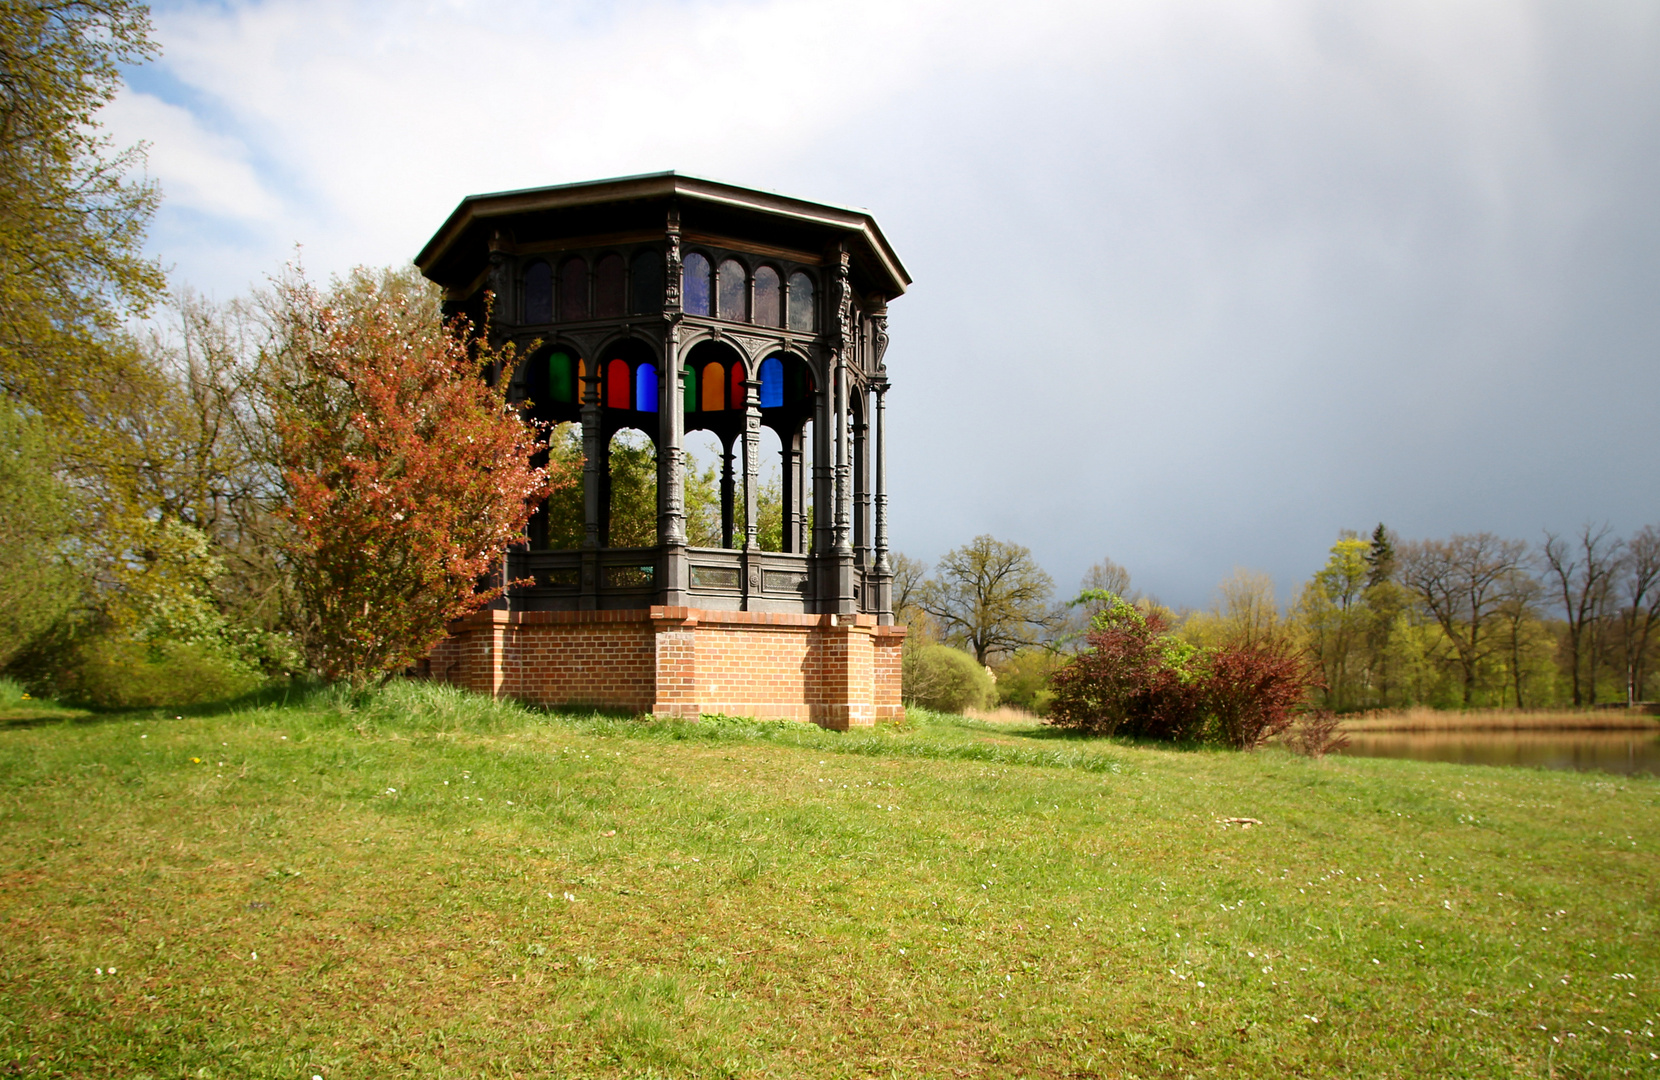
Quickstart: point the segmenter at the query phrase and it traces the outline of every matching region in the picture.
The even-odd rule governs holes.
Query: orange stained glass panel
[[[702,394],[701,410],[706,411],[721,411],[727,406],[724,398],[725,386],[725,373],[722,364],[712,361],[704,367],[701,374]]]

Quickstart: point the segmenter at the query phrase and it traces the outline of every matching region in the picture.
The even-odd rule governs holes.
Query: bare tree
[[[938,576],[926,582],[917,605],[937,620],[944,635],[968,646],[983,666],[991,655],[1014,651],[1040,641],[1056,618],[1048,605],[1054,582],[1038,565],[1026,547],[984,535],[944,555],[937,567]]]
[[[1548,532],[1542,554],[1558,602],[1565,616],[1573,705],[1596,703],[1596,674],[1606,637],[1606,625],[1624,543],[1609,536],[1610,528],[1606,523],[1597,529],[1587,522],[1575,540],[1566,540]]]
[[[892,605],[896,622],[910,626],[913,638],[927,634],[927,628],[922,625],[929,617],[918,605],[929,567],[925,562],[894,550],[890,555],[890,565],[893,573],[892,590]]]
[[[1509,585],[1528,551],[1525,542],[1506,540],[1486,532],[1455,535],[1447,541],[1417,541],[1402,545],[1399,555],[1399,579],[1438,624],[1452,647],[1462,675],[1464,706],[1471,706],[1481,664],[1500,643],[1494,624],[1511,592]]]
[[[1506,577],[1503,586],[1503,595],[1498,612],[1504,634],[1504,648],[1511,677],[1512,688],[1516,709],[1525,708],[1524,679],[1526,664],[1533,642],[1529,629],[1537,626],[1537,603],[1543,591],[1541,583],[1523,567],[1519,566]]]
[[[1652,630],[1660,619],[1660,527],[1650,524],[1639,531],[1627,545],[1620,582],[1621,607],[1619,616],[1622,630],[1627,703],[1633,706],[1641,698],[1645,676],[1645,667]]]

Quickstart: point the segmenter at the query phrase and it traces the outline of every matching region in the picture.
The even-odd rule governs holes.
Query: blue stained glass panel
[[[759,403],[762,408],[782,407],[784,403],[784,370],[782,360],[776,356],[765,359],[760,366],[760,376]]]
[[[686,314],[706,316],[711,315],[711,278],[709,261],[698,252],[685,256],[682,269],[682,306]]]
[[[636,382],[635,403],[636,410],[644,412],[658,412],[658,394],[657,371],[654,364],[643,363],[636,369],[635,378]]]

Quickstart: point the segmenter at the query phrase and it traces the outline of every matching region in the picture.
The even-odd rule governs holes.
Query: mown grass
[[[184,715],[119,714],[0,726],[0,1076],[631,1076],[1651,1076],[1660,1074],[1655,930],[1660,919],[1660,781],[1368,759],[1173,751],[924,714],[902,728],[847,734],[718,718],[695,725],[549,715],[434,687],[402,686],[362,698],[319,692]]]

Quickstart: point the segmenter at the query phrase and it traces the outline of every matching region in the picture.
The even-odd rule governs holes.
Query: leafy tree
[[[890,565],[893,574],[892,601],[896,623],[910,627],[907,642],[933,637],[929,616],[919,605],[929,568],[923,561],[897,551],[890,551]]]
[[[1048,648],[1034,647],[1020,650],[1004,657],[995,667],[997,697],[999,702],[1025,710],[1039,716],[1046,716],[1054,695],[1049,685],[1050,677],[1067,661],[1064,655]]]
[[[1386,526],[1380,522],[1373,531],[1364,557],[1367,567],[1366,588],[1374,588],[1395,578],[1396,556],[1393,538]]]
[[[1496,629],[1528,546],[1520,541],[1506,541],[1490,533],[1454,535],[1450,540],[1416,541],[1403,546],[1400,557],[1400,580],[1439,627],[1452,650],[1460,675],[1462,705],[1467,708],[1474,703],[1478,682],[1486,661],[1504,641]]]
[[[1372,543],[1348,534],[1331,547],[1328,562],[1302,590],[1294,608],[1309,651],[1322,669],[1327,707],[1340,710],[1356,705],[1358,668],[1364,666],[1359,655],[1369,614],[1364,602],[1368,582],[1375,570],[1368,557],[1375,551]]]
[[[70,514],[70,493],[52,472],[52,460],[41,419],[23,414],[0,400],[0,553],[0,660],[1,669],[69,610],[78,590],[77,576],[67,563],[64,542]]]
[[[1623,543],[1611,536],[1608,524],[1596,529],[1588,523],[1583,526],[1576,540],[1570,541],[1547,532],[1542,554],[1555,595],[1565,618],[1565,639],[1573,705],[1596,702],[1596,677],[1606,636]]]
[[[982,535],[946,554],[936,567],[936,575],[922,590],[917,605],[937,621],[947,641],[964,643],[983,667],[994,654],[1013,651],[1040,640],[1056,620],[1048,605],[1053,589],[1052,579],[1038,565],[1026,547]]]
[[[74,430],[65,441],[96,458],[95,434],[108,407],[126,392],[121,376],[134,360],[120,329],[124,317],[143,313],[161,294],[166,282],[158,264],[142,255],[144,231],[160,197],[154,184],[127,179],[143,161],[141,147],[115,152],[99,129],[97,114],[121,89],[120,67],[153,57],[147,6],[127,0],[15,0],[0,5],[0,388],[61,428]]]
[[[1634,704],[1643,696],[1645,669],[1653,630],[1660,621],[1660,526],[1650,524],[1639,531],[1628,543],[1620,581],[1620,606],[1619,613],[1627,703]]]
[[[477,588],[478,579],[500,569],[503,549],[520,540],[530,507],[553,486],[575,482],[530,463],[544,445],[505,400],[506,377],[489,386],[477,373],[492,366],[510,372],[517,359],[511,350],[493,351],[462,319],[438,326],[367,273],[358,272],[326,296],[295,274],[277,284],[277,337],[266,358],[266,382],[276,461],[281,465],[288,530],[280,539],[295,582],[302,641],[311,664],[324,676],[360,686],[410,665],[441,639],[449,622],[491,602],[501,587]]]

